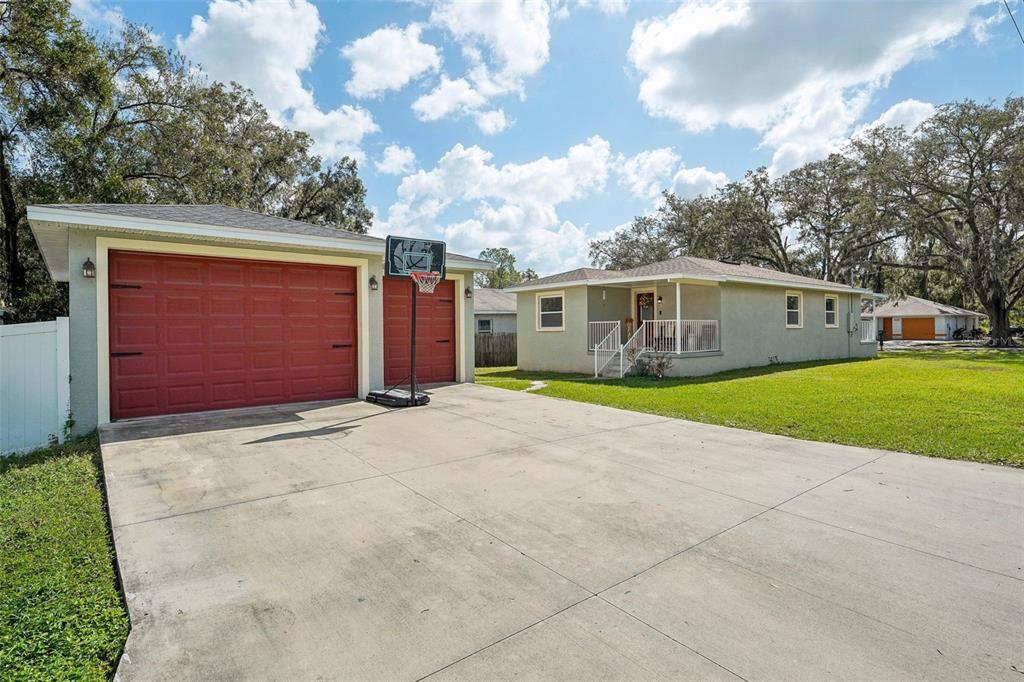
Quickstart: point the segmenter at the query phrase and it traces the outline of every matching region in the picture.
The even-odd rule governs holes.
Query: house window
[[[538,331],[564,331],[564,295],[560,292],[555,294],[537,294],[537,309],[538,313],[537,326]]]
[[[825,324],[826,328],[838,328],[838,296],[832,295],[825,295]]]
[[[492,333],[492,320],[488,319],[478,319],[477,322],[477,333],[486,334]]]
[[[802,328],[802,293],[795,291],[786,291],[786,328]]]

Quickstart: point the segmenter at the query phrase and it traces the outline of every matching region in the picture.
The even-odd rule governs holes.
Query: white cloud
[[[558,217],[557,206],[599,192],[606,186],[611,158],[610,146],[601,137],[593,136],[583,143],[571,147],[564,156],[553,159],[546,156],[526,163],[495,165],[491,153],[477,146],[456,145],[443,155],[434,168],[407,175],[397,189],[398,201],[389,208],[386,221],[374,226],[377,233],[400,232],[441,237],[449,241],[454,250],[472,253],[489,246],[501,245],[511,248],[525,265],[546,271],[575,267],[586,262],[587,238],[584,229]],[[466,206],[473,207],[473,218],[446,224],[441,218],[446,211]]]
[[[415,167],[415,155],[412,149],[408,147],[403,147],[396,145],[390,145],[385,148],[381,159],[375,163],[377,171],[383,174],[398,175],[406,174],[412,172]]]
[[[475,65],[470,73],[475,85],[488,96],[522,91],[524,79],[536,73],[549,59],[549,29],[550,7],[545,0],[514,0],[506,2],[465,2],[461,0],[444,0],[435,5],[431,14],[432,22],[447,29],[463,47],[464,55]]]
[[[251,89],[279,123],[309,132],[315,139],[314,151],[329,158],[347,154],[361,160],[363,156],[359,146],[365,136],[379,130],[370,113],[363,108],[346,105],[330,111],[322,111],[315,101],[313,92],[303,84],[301,75],[312,66],[323,29],[317,8],[306,0],[279,2],[272,0],[211,0],[206,17],[193,15],[190,34],[177,37],[177,49],[200,65],[214,79],[226,82],[235,81]]]
[[[708,195],[729,182],[728,176],[724,173],[717,171],[711,171],[703,166],[689,168],[681,168],[673,177],[671,190],[677,195],[684,198],[692,198],[702,195]]]
[[[508,127],[509,121],[502,109],[482,110],[487,100],[466,78],[449,79],[446,75],[442,75],[439,85],[431,92],[421,96],[413,102],[412,109],[420,121],[436,121],[449,116],[461,117],[470,116],[482,132],[489,135],[503,131]]]
[[[757,3],[744,0],[700,0],[684,3],[669,15],[636,23],[628,55],[640,78],[639,100],[651,115],[676,120],[691,132],[705,131],[722,124],[762,132],[764,144],[775,149],[772,171],[779,172],[829,151],[847,137],[879,88],[885,87],[893,74],[914,60],[925,57],[937,46],[961,33],[971,23],[971,9],[984,0],[954,0],[942,3],[888,2],[807,3],[796,0]]]
[[[508,127],[509,123],[503,110],[497,109],[495,110],[474,112],[473,117],[479,129],[486,134],[491,135],[502,131]]]
[[[855,135],[872,128],[879,126],[894,127],[901,126],[911,133],[923,122],[932,116],[936,109],[932,104],[913,99],[907,99],[892,106],[884,112],[876,119],[859,127]]]
[[[73,13],[88,26],[101,31],[119,31],[124,25],[126,20],[120,7],[105,5],[98,0],[71,0],[71,8]]]
[[[433,121],[450,116],[471,116],[484,133],[493,134],[506,128],[510,123],[501,109],[484,110],[489,100],[506,95],[525,97],[525,80],[540,70],[549,60],[550,23],[553,9],[557,12],[565,6],[554,7],[544,0],[511,0],[504,2],[466,2],[458,0],[442,0],[435,4],[431,13],[431,23],[451,34],[460,47],[469,67],[465,74],[454,78],[442,73],[439,83],[431,92],[420,97],[413,103],[413,109],[420,120]]]
[[[579,0],[578,6],[582,8],[594,7],[599,11],[610,16],[626,14],[629,6],[629,0]]]
[[[703,166],[688,168],[683,165],[679,156],[673,149],[665,147],[641,152],[632,157],[618,156],[615,161],[615,169],[618,176],[619,184],[627,188],[634,197],[651,200],[654,204],[658,203],[661,192],[667,189],[682,197],[690,198],[709,193],[729,182],[727,175],[721,172],[710,170]]]
[[[666,147],[642,152],[630,158],[619,156],[616,161],[616,169],[619,176],[619,184],[629,189],[633,196],[646,199],[656,199],[661,191],[668,188],[668,180],[681,158],[670,148]]]
[[[399,90],[415,78],[440,68],[442,59],[437,48],[420,40],[422,28],[419,24],[411,24],[404,29],[393,26],[382,28],[347,45],[341,50],[341,54],[352,62],[353,76],[346,84],[346,91],[358,98],[375,97],[389,90]]]
[[[442,75],[440,83],[433,91],[418,98],[412,105],[413,110],[419,119],[423,121],[435,121],[453,114],[464,114],[477,109],[487,101],[465,78],[449,79],[446,75]]]

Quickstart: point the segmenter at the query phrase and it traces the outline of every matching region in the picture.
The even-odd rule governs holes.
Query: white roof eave
[[[45,206],[28,206],[28,220],[39,242],[37,225],[44,225],[52,232],[55,226],[64,232],[64,263],[58,263],[60,253],[47,254],[47,249],[41,245],[44,261],[56,281],[67,281],[68,274],[66,233],[70,227],[131,233],[153,234],[195,239],[224,240],[302,248],[337,250],[384,256],[385,240],[373,242],[363,240],[315,236],[264,230],[259,230],[103,214]],[[446,265],[453,268],[477,271],[494,270],[495,264],[488,262],[469,261],[448,255]]]
[[[687,273],[671,273],[666,275],[575,280],[532,285],[527,284],[508,288],[506,291],[516,293],[579,286],[606,286],[642,282],[672,282],[676,280],[692,280],[714,282],[733,282],[785,288],[828,291],[842,293],[855,293],[876,298],[882,296],[867,289],[855,288],[842,285],[831,285],[827,282],[815,283],[791,282],[750,277],[695,275]]]

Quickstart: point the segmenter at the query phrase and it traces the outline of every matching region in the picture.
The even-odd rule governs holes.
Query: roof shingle
[[[383,243],[383,239],[369,235],[345,231],[334,227],[319,225],[258,213],[244,209],[217,204],[44,204],[45,207],[87,213],[172,222],[254,230],[358,241],[378,244]],[[473,263],[489,263],[480,259],[458,254],[448,251],[448,256]]]
[[[474,292],[474,313],[509,314],[516,314],[516,298],[515,294],[507,292],[501,289],[487,288],[477,288]]]
[[[912,296],[906,296],[902,298],[891,298],[876,307],[875,315],[881,317],[901,316],[905,317],[918,316],[938,316],[942,315],[987,317],[986,315],[973,311]]]
[[[842,284],[750,265],[731,263],[687,256],[675,258],[625,270],[605,270],[593,268],[581,268],[522,283],[518,286],[529,286],[598,280],[627,279],[645,277],[676,277],[749,278],[798,285],[818,285],[827,284],[830,288],[855,290],[855,288]]]

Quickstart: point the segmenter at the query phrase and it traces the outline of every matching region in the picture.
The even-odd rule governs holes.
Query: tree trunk
[[[6,145],[11,139],[5,136],[0,136],[0,212],[3,218],[4,228],[3,255],[6,262],[5,281],[6,292],[10,299],[9,303],[16,306],[24,293],[25,275],[20,259],[18,234],[20,215],[15,198],[12,184],[13,180],[6,157]]]
[[[990,326],[990,338],[987,345],[994,347],[1015,347],[1016,345],[1010,332],[1009,309],[1004,300],[1000,299],[991,299],[985,303],[986,312],[989,316]]]

